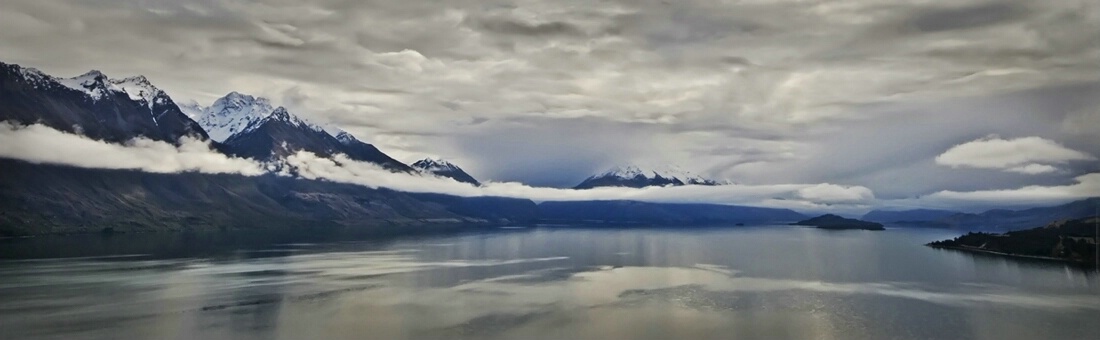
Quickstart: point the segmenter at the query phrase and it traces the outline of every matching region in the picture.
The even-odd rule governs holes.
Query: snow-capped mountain
[[[270,116],[276,110],[266,98],[242,94],[234,91],[221,98],[217,99],[211,106],[205,108],[197,121],[203,127],[213,140],[220,142],[224,142],[234,135],[242,132],[245,128]]]
[[[339,131],[334,137],[341,143],[346,145],[354,143],[360,141],[349,133],[345,131]]]
[[[413,169],[381,152],[372,145],[360,141],[346,132],[339,138],[331,135],[320,126],[311,123],[291,113],[283,107],[278,107],[265,117],[254,121],[228,137],[224,143],[231,154],[263,161],[279,160],[299,151],[307,151],[323,157],[330,157],[336,154],[344,154],[354,160],[374,163],[394,171],[412,171]],[[254,111],[242,110],[240,115],[251,115]],[[229,116],[229,121],[240,121],[237,117]]]
[[[575,189],[583,189],[612,186],[640,188],[649,186],[712,185],[728,184],[728,181],[718,181],[704,178],[677,167],[658,167],[644,168],[634,165],[612,167],[604,172],[589,177],[575,187]]]
[[[83,134],[92,138],[113,141],[125,141],[139,136],[173,143],[177,143],[182,135],[206,140],[207,136],[201,127],[186,116],[167,94],[154,86],[143,75],[121,79],[112,79],[100,72],[94,70],[73,78],[60,78],[51,76],[32,68],[24,68],[19,65],[0,63],[0,115],[0,120],[29,124],[40,123],[64,131]]]
[[[412,167],[422,172],[432,174],[438,176],[450,178],[458,181],[475,185],[481,185],[478,181],[456,165],[447,161],[440,159],[435,159],[427,158],[418,161],[412,164]]]

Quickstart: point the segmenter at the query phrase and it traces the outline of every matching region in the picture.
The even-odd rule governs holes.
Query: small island
[[[1043,227],[1009,232],[1002,234],[972,232],[953,239],[933,242],[926,245],[934,248],[958,250],[962,251],[993,254],[1012,257],[1065,261],[1090,267],[1095,266],[1096,252],[1096,242],[1095,233],[1097,221],[1095,217],[1055,222]]]
[[[855,219],[851,219],[831,214],[824,215],[790,224],[793,225],[814,226],[821,229],[840,230],[885,230],[884,226],[879,223],[871,222]]]

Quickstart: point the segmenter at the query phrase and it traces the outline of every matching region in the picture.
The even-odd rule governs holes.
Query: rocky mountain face
[[[201,113],[197,121],[207,132],[214,141],[223,142],[234,135],[242,132],[250,125],[254,124],[270,116],[275,110],[268,99],[256,97],[235,92],[231,92],[225,96],[216,100],[211,106],[202,108]]]
[[[96,70],[80,76],[66,79],[53,77],[32,68],[25,68],[18,65],[0,63],[0,113],[0,120],[26,125],[40,123],[62,131],[81,134],[94,139],[112,142],[124,142],[138,136],[177,144],[180,138],[186,136],[202,140],[208,139],[206,132],[196,123],[186,116],[167,94],[154,86],[143,76],[120,79],[111,79]]]
[[[264,161],[275,161],[300,151],[307,151],[323,157],[330,157],[339,153],[348,155],[353,160],[374,163],[392,171],[411,172],[412,168],[390,157],[372,145],[363,142],[344,132],[333,136],[320,126],[312,123],[290,112],[284,107],[273,107],[268,99],[232,92],[216,100],[211,106],[202,108],[198,121],[209,133],[211,139],[225,144],[221,149],[232,155]],[[202,106],[195,105],[192,111]]]
[[[589,177],[573,188],[578,189],[586,189],[598,187],[623,187],[640,188],[650,186],[663,186],[702,185],[718,185],[727,184],[729,182],[707,179],[675,167],[653,168],[644,168],[634,165],[614,167],[606,171]]]
[[[357,160],[375,163],[389,170],[399,172],[410,172],[415,171],[411,167],[387,155],[374,146],[370,144],[363,142],[346,132],[340,132],[334,137],[342,146],[339,150],[351,158]]]
[[[196,173],[161,174],[129,170],[107,170],[36,164],[0,158],[4,174],[0,179],[0,236],[15,236],[82,233],[244,229],[381,226],[388,227],[505,224],[532,221],[537,218],[537,206],[529,200],[491,197],[468,198],[444,195],[421,196],[384,189],[372,189],[362,186],[271,175],[250,177],[230,174],[215,175]]]
[[[472,184],[476,186],[481,185],[478,181],[455,164],[449,162],[441,159],[432,159],[423,159],[413,163],[412,167],[422,172],[434,175],[453,179],[457,181]]]

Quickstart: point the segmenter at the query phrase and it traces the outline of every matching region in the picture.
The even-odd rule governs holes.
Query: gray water
[[[338,237],[259,237],[215,235],[147,235],[8,241],[0,244],[0,334],[11,339],[523,339],[1100,339],[1100,282],[1094,274],[1055,263],[1026,262],[924,247],[925,242],[957,236],[957,232],[940,230],[834,231],[777,226],[697,229],[525,229],[431,236],[346,238]]]

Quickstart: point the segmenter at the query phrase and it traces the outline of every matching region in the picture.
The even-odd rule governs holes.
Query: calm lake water
[[[940,230],[834,231],[778,226],[694,229],[516,229],[432,236],[389,236],[193,234],[98,236],[0,241],[0,334],[7,339],[710,339],[1100,339],[1100,280],[1094,274],[1054,263],[1024,262],[923,247],[926,242],[958,236],[958,232]]]

